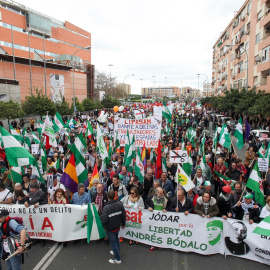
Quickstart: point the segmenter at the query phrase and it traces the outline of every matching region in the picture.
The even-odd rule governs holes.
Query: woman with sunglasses
[[[139,193],[138,189],[136,187],[132,187],[130,190],[130,195],[128,195],[121,199],[122,204],[123,202],[124,207],[129,208],[133,208],[144,209],[144,203],[142,198]],[[131,247],[133,243],[132,239],[131,241],[130,239],[129,246]],[[139,242],[136,242],[137,247],[139,244]]]

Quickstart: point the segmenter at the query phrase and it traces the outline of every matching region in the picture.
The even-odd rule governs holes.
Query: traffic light
[[[190,89],[188,89],[187,92],[190,93]]]

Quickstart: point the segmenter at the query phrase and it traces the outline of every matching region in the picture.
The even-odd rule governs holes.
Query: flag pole
[[[246,185],[240,197],[238,202],[240,202],[242,198],[244,193],[246,190]]]

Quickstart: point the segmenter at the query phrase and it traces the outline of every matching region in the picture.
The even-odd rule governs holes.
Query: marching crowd
[[[265,206],[256,201],[254,191],[248,188],[246,184],[259,156],[258,152],[262,143],[251,133],[249,137],[248,146],[245,156],[245,160],[240,159],[234,147],[226,147],[214,142],[213,137],[209,130],[211,124],[221,128],[223,123],[214,117],[210,116],[204,108],[198,109],[187,106],[184,112],[175,105],[170,123],[163,118],[161,137],[160,141],[162,164],[165,164],[160,177],[156,177],[157,149],[146,149],[146,161],[144,165],[144,177],[142,182],[134,172],[129,172],[124,160],[125,154],[124,147],[116,147],[111,154],[109,164],[104,168],[97,144],[97,138],[95,133],[88,136],[84,135],[85,145],[85,166],[88,172],[86,180],[78,184],[76,193],[72,194],[67,186],[62,183],[61,179],[71,155],[70,146],[85,126],[86,118],[95,131],[97,123],[109,132],[103,136],[105,144],[109,150],[111,136],[113,136],[114,110],[107,110],[104,119],[99,118],[101,110],[96,110],[86,115],[77,114],[72,124],[67,127],[68,133],[57,133],[58,146],[46,149],[44,138],[41,134],[41,148],[46,152],[47,160],[45,171],[41,159],[41,149],[35,156],[44,181],[40,181],[39,176],[33,173],[31,165],[23,168],[22,181],[14,183],[4,148],[0,148],[0,170],[1,174],[0,183],[0,204],[23,204],[27,207],[49,204],[75,204],[79,205],[91,203],[98,205],[98,212],[104,225],[108,229],[110,220],[104,215],[103,210],[106,205],[111,206],[110,201],[120,201],[125,208],[133,208],[184,213],[185,215],[196,214],[204,218],[218,216],[224,219],[231,218],[248,221],[250,224],[255,223],[270,215],[270,171],[262,174],[262,183],[264,192]],[[187,150],[192,162],[189,176],[196,187],[186,191],[176,179],[177,164],[170,163],[169,152],[175,150]],[[132,118],[134,105],[130,105],[120,113],[123,118]],[[141,105],[147,117],[153,115],[153,106]],[[112,263],[121,263],[121,257],[115,246],[112,252],[115,256],[115,260],[111,260]],[[36,127],[32,118],[31,125],[27,130],[36,132]],[[190,128],[195,132],[195,136],[191,139],[188,135]],[[200,167],[204,156],[206,164],[205,168]],[[14,119],[12,125],[15,129],[19,126]],[[140,244],[130,240],[128,246]],[[126,222],[120,222],[119,227],[113,230],[118,230]],[[228,182],[222,181],[220,176],[224,176]],[[155,250],[154,245],[149,249],[150,253]],[[25,125],[22,119],[19,125]],[[45,241],[41,241],[41,245],[45,246]],[[105,243],[109,242],[106,235]],[[96,166],[98,174],[94,171]]]

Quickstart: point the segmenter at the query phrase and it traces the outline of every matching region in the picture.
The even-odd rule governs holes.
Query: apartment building
[[[84,30],[67,21],[63,22],[43,14],[12,0],[0,0],[0,87],[1,93],[6,93],[11,100],[15,95],[17,100],[23,101],[27,95],[34,92],[35,88],[42,89],[43,93],[58,103],[64,97],[70,103],[73,97],[73,88],[75,91],[75,95],[80,101],[87,97],[94,98],[94,67],[91,63],[91,34]]]
[[[163,98],[164,96],[169,97],[176,97],[176,96],[180,97],[181,95],[181,88],[177,87],[164,87],[160,86],[158,87],[142,88],[141,91],[141,95],[144,95],[151,96],[154,98]]]
[[[247,85],[249,90],[254,86],[259,90],[265,90],[270,93],[270,64],[269,60],[270,44],[270,0],[247,0],[235,15],[230,23],[222,33],[216,42],[213,47],[212,84],[214,95],[222,95],[225,90],[233,88],[237,88],[241,89]]]

